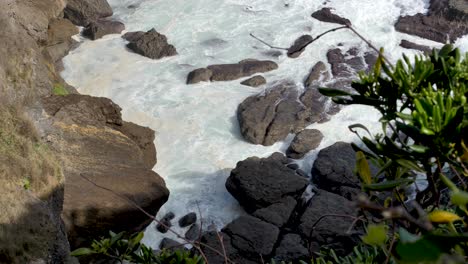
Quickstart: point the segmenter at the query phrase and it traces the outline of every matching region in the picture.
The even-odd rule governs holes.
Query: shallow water
[[[268,57],[265,53],[272,50],[248,35],[252,33],[275,46],[287,47],[299,36],[305,34],[317,35],[336,25],[320,22],[311,18],[310,14],[324,6],[334,7],[337,13],[350,19],[356,29],[377,46],[382,46],[393,61],[402,53],[415,54],[417,52],[402,49],[398,45],[402,38],[422,44],[440,46],[436,43],[396,32],[392,26],[400,14],[413,14],[426,11],[428,0],[362,0],[332,1],[292,0],[286,1],[268,0],[201,0],[197,1],[179,0],[109,0],[115,11],[114,18],[125,22],[128,31],[155,29],[167,36],[170,43],[176,47],[179,55],[154,61],[127,51],[125,47],[126,42],[117,35],[111,35],[96,41],[83,40],[79,48],[73,51],[64,60],[65,70],[62,74],[66,81],[78,88],[80,93],[109,97],[122,107],[124,119],[153,128],[156,132],[156,145],[158,153],[158,162],[154,169],[164,178],[171,193],[170,199],[160,211],[159,217],[171,210],[179,217],[190,211],[201,212],[205,226],[213,223],[220,227],[242,213],[237,203],[224,188],[225,180],[237,162],[251,156],[267,156],[276,151],[284,151],[293,137],[269,147],[255,145],[245,142],[241,137],[235,115],[238,104],[251,95],[258,93],[261,89],[243,86],[237,81],[185,85],[186,75],[193,69],[217,63],[231,63],[250,58],[275,60],[281,68],[263,75],[270,81],[289,79],[301,86],[303,80],[315,62],[326,59],[326,51],[342,42],[345,47],[356,46],[366,47],[364,43],[349,32],[341,31],[330,34],[311,44],[299,59],[288,59],[284,54],[277,58]],[[310,171],[311,164],[320,149],[340,140],[349,142],[357,139],[348,131],[347,126],[354,123],[364,123],[373,129],[378,129],[378,114],[366,107],[352,106],[343,110],[329,122],[310,126],[321,130],[325,137],[319,148],[310,153],[299,163],[305,171]],[[145,242],[155,248],[163,236],[150,225],[145,234]],[[468,38],[463,38],[458,44],[468,51]]]

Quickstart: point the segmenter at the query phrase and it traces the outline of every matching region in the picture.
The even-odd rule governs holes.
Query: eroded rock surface
[[[287,156],[291,158],[298,159],[304,157],[307,152],[311,151],[319,146],[323,138],[323,134],[319,130],[313,129],[305,129],[297,134],[293,140],[287,151]]]
[[[176,49],[173,45],[169,44],[166,36],[159,33],[153,28],[147,32],[130,32],[126,34],[122,37],[130,42],[127,45],[127,47],[134,52],[143,56],[153,59],[158,59],[169,56],[173,56],[177,55]]]
[[[257,87],[266,84],[266,80],[263,76],[259,75],[257,75],[241,82],[242,85],[253,87]]]
[[[125,28],[125,26],[122,22],[109,20],[99,20],[89,23],[88,25],[83,32],[83,35],[93,40],[95,40],[101,38],[106,35],[111,34],[120,34]]]
[[[351,23],[348,19],[341,17],[338,15],[333,13],[330,8],[324,8],[322,9],[317,11],[312,14],[312,17],[318,20],[325,22],[334,23],[344,25],[351,25]]]
[[[99,18],[110,17],[113,13],[112,9],[107,0],[68,0],[67,5],[64,11],[64,16],[74,23],[76,25],[83,26],[87,26],[90,22],[98,20]]]

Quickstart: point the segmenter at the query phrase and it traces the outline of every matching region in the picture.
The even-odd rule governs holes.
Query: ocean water
[[[244,212],[225,189],[224,182],[237,162],[251,156],[265,157],[276,151],[285,151],[292,138],[292,134],[284,141],[268,147],[250,144],[242,139],[236,118],[236,108],[248,96],[259,93],[264,88],[252,88],[240,85],[240,81],[204,83],[189,86],[185,84],[187,74],[193,69],[219,63],[233,63],[248,58],[271,59],[279,63],[279,69],[263,75],[270,81],[291,80],[300,86],[313,65],[320,60],[326,61],[326,52],[341,42],[345,47],[358,46],[365,48],[365,44],[350,32],[340,31],[327,35],[310,45],[300,58],[290,59],[284,54],[274,59],[265,53],[272,50],[248,35],[252,33],[276,46],[287,47],[298,37],[304,34],[316,35],[337,25],[320,22],[310,17],[311,13],[325,6],[336,8],[337,13],[349,19],[357,30],[378,47],[384,47],[387,55],[393,61],[403,53],[414,54],[418,52],[401,49],[398,44],[402,38],[422,44],[440,47],[437,43],[396,32],[392,26],[401,14],[409,15],[427,11],[428,0],[254,0],[109,0],[115,12],[114,18],[124,22],[128,31],[155,29],[168,37],[169,42],[176,47],[179,55],[159,60],[151,60],[128,51],[125,47],[126,42],[118,35],[110,35],[96,41],[90,41],[80,38],[81,45],[64,59],[65,70],[62,74],[66,81],[79,89],[80,93],[111,98],[122,107],[124,119],[152,128],[156,131],[156,146],[158,154],[158,162],[154,170],[162,176],[171,192],[169,200],[160,211],[158,218],[171,210],[178,218],[191,211],[201,213],[205,227],[212,224],[220,227]],[[354,123],[364,123],[376,132],[379,128],[378,113],[366,107],[352,106],[344,109],[327,123],[310,125],[326,135],[320,147],[298,162],[305,171],[309,171],[319,149],[326,147],[339,140],[349,142],[358,140],[348,130],[347,126]],[[175,238],[170,234],[159,234],[152,224],[145,232],[144,242],[156,248],[164,236]],[[456,43],[468,51],[468,38],[464,37]],[[175,230],[180,233],[186,232],[175,225]]]

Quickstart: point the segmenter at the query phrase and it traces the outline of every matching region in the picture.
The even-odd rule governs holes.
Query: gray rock
[[[288,164],[287,167],[293,170],[295,170],[299,169],[299,165],[295,163],[291,163],[293,164]]]
[[[304,83],[304,87],[309,87],[321,81],[326,81],[330,79],[330,74],[324,62],[320,61],[314,65]]]
[[[324,8],[320,10],[313,13],[312,16],[312,17],[316,19],[324,22],[335,23],[343,25],[351,25],[351,22],[347,19],[339,16],[333,13],[332,13],[330,8]]]
[[[313,41],[313,37],[309,35],[302,35],[302,36],[295,40],[295,41],[292,46],[288,49],[287,53],[288,57],[292,58],[296,58],[300,56],[308,45]]]
[[[122,34],[122,38],[130,42],[134,42],[146,34],[145,33],[144,31],[135,31],[133,32],[128,32],[123,35]]]
[[[278,227],[260,220],[260,219],[250,216],[241,216],[227,225],[222,231],[230,236],[231,238],[232,245],[240,251],[247,254],[254,255],[268,255],[272,253],[280,232]]]
[[[257,87],[266,84],[266,80],[263,76],[259,75],[255,75],[257,76],[254,76],[241,82],[242,85],[253,87]]]
[[[161,241],[159,248],[162,249],[167,249],[172,250],[181,249],[185,247],[180,243],[172,239],[168,238],[163,238]]]
[[[112,16],[113,12],[111,7],[106,0],[68,0],[67,5],[64,11],[64,17],[70,20],[76,25],[83,26],[87,26],[90,22],[95,21],[100,18]]]
[[[321,246],[328,246],[336,251],[338,255],[343,255],[360,241],[359,235],[362,233],[357,230],[352,228],[350,233],[347,232],[353,223],[357,211],[351,202],[343,197],[320,189],[311,199],[308,206],[300,219],[298,229],[302,237],[309,241],[314,242],[315,247],[310,248],[314,252],[318,252]],[[323,217],[323,216],[333,214],[345,215],[351,217],[343,217],[333,216]]]
[[[199,238],[200,234],[200,226],[197,224],[193,224],[185,234],[185,238],[189,240],[195,240]]]
[[[304,242],[299,235],[290,233],[285,235],[281,240],[278,247],[276,249],[274,255],[274,259],[278,262],[282,261],[289,262],[291,261],[295,263],[300,260],[305,260],[310,258],[309,250],[305,246]]]
[[[268,158],[261,159],[256,157],[252,157],[242,161],[238,162],[237,166],[232,171],[226,182],[226,188],[239,202],[243,206],[246,211],[251,212],[258,209],[266,207],[279,202],[286,196],[291,196],[296,198],[300,197],[303,192],[308,185],[308,181],[295,173],[295,171],[288,168],[280,161]]]
[[[158,33],[154,28],[143,34],[139,32],[129,35],[124,36],[125,39],[130,39],[130,43],[126,44],[128,48],[136,53],[149,58],[154,59],[159,59],[168,56],[173,56],[178,54],[174,46],[168,44],[166,36]]]
[[[427,54],[431,53],[432,49],[429,47],[424,45],[420,45],[409,41],[407,40],[402,40],[399,45],[404,48],[409,49],[413,49],[421,51]]]
[[[201,69],[192,70],[194,71],[190,72],[187,78],[187,84],[194,84],[200,82],[209,82],[213,73],[212,71],[206,68],[199,68]]]
[[[367,66],[363,58],[358,55],[355,48],[350,49],[344,54],[340,49],[336,48],[337,49],[332,49],[327,52],[327,57],[328,61],[331,65],[331,69],[334,77],[337,78],[356,78],[357,74],[356,73],[360,71],[365,70]]]
[[[310,151],[318,147],[323,139],[323,134],[319,130],[313,129],[305,129],[297,134],[293,140],[287,151],[287,156],[295,159],[299,159],[303,157]]]
[[[157,225],[156,228],[159,232],[163,233],[167,233],[167,232],[170,228],[172,225],[170,219],[164,218],[162,218]]]
[[[293,197],[287,196],[278,203],[273,204],[267,207],[256,210],[252,215],[264,221],[275,225],[280,228],[284,226],[288,221],[297,204],[297,202]]]
[[[83,35],[93,40],[95,40],[101,38],[106,35],[111,34],[120,34],[125,28],[125,26],[122,22],[109,20],[99,20],[89,23],[88,25],[83,32]]]
[[[204,234],[201,238],[201,248],[210,264],[225,264],[225,256],[234,263],[251,264],[256,264],[261,262],[261,259],[259,255],[251,256],[245,256],[245,253],[241,252],[237,248],[233,246],[231,239],[229,235],[223,232],[212,231]],[[213,249],[219,252],[226,252],[226,256],[216,253]],[[252,260],[247,258],[250,257],[253,259]]]
[[[184,216],[179,219],[179,226],[182,227],[186,227],[193,224],[197,221],[197,217],[196,213],[192,212]]]

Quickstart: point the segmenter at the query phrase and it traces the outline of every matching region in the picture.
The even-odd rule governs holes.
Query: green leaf
[[[345,91],[337,89],[327,88],[318,88],[319,92],[323,95],[331,97],[340,96],[350,96],[351,94]]]
[[[384,224],[375,225],[373,224],[369,224],[367,228],[367,233],[366,235],[362,237],[362,241],[367,244],[373,246],[384,246],[387,240],[387,229],[388,227]]]
[[[73,256],[80,256],[89,255],[97,253],[97,252],[89,248],[79,248],[70,253],[72,257]]]
[[[416,162],[404,159],[397,159],[396,162],[400,165],[411,170],[412,170],[420,172],[424,172],[424,170],[419,167]]]
[[[410,149],[418,153],[422,153],[420,154],[426,153],[429,149],[428,147],[421,145],[413,145],[409,146]]]
[[[356,153],[356,170],[358,175],[361,179],[364,184],[371,184],[372,182],[372,177],[368,162],[363,152],[360,151]]]
[[[387,181],[380,183],[366,184],[362,185],[365,190],[374,191],[384,191],[393,189],[400,186],[404,186],[410,184],[414,182],[412,179],[396,179],[398,180],[393,180]]]

